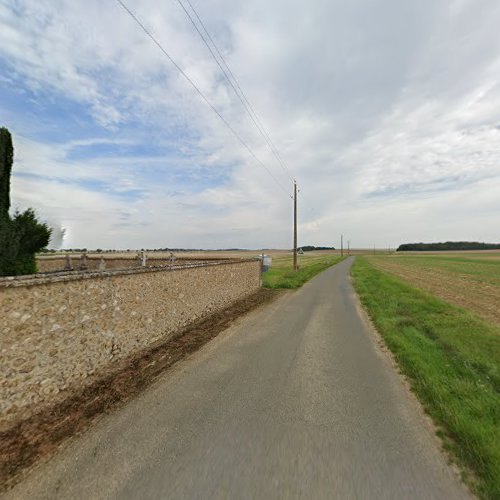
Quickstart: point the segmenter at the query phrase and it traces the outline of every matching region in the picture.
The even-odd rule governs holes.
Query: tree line
[[[304,252],[319,250],[334,250],[336,249],[332,246],[333,247],[322,246],[318,246],[306,245],[308,246],[303,246],[301,247]]]
[[[448,241],[449,242],[429,243],[411,243],[401,244],[396,251],[432,251],[461,250],[491,250],[500,249],[500,243],[469,242],[465,241],[454,242]]]

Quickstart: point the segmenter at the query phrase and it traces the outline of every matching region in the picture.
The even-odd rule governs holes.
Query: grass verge
[[[465,478],[480,497],[486,499],[500,499],[500,329],[487,323],[465,310],[451,305],[374,268],[363,258],[358,258],[353,266],[352,273],[356,290],[375,326],[384,339],[426,410],[438,425],[444,445],[458,464],[462,465]]]
[[[299,270],[294,272],[293,267],[292,257],[280,258],[274,259],[273,264],[270,270],[263,274],[263,285],[265,288],[278,289],[291,289],[298,288],[322,271],[346,258],[335,255],[328,255],[317,257],[301,257],[299,261]]]

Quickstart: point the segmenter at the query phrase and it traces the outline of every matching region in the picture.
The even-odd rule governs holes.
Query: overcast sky
[[[496,0],[247,0],[191,0],[299,186],[299,245],[339,245],[341,232],[353,247],[393,247],[403,242],[453,240],[500,241],[500,2]],[[14,133],[15,161],[12,185],[13,209],[31,206],[57,230],[66,228],[63,247],[114,248],[201,247],[291,248],[292,244],[292,182],[272,154],[176,0],[123,0],[269,169],[273,178],[243,147],[170,62],[115,0],[0,0],[0,123]]]

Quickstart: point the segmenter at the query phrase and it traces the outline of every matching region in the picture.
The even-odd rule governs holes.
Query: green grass
[[[345,258],[335,255],[330,255],[312,256],[304,255],[298,257],[299,267],[299,271],[293,271],[293,262],[291,256],[273,258],[272,266],[269,271],[263,274],[263,286],[267,288],[280,289],[280,288],[293,289],[299,287],[319,273],[344,259]]]
[[[407,285],[398,279],[373,268],[365,258],[357,258],[352,270],[355,287],[375,326],[384,339],[426,410],[438,425],[446,448],[465,471],[473,471],[465,476],[482,499],[500,499],[500,329],[485,322],[468,311],[451,305],[431,295]]]

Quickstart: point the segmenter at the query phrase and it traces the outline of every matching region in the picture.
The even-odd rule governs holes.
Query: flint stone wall
[[[141,269],[92,273],[66,273],[43,277],[0,280],[0,430],[8,427],[15,421],[29,416],[43,405],[49,405],[64,398],[71,391],[89,383],[127,357],[159,341],[164,341],[191,323],[222,309],[258,290],[260,286],[260,262],[255,260],[218,263],[181,269]]]

